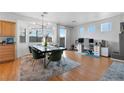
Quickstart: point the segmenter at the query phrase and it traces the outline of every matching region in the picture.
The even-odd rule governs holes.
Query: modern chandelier
[[[43,14],[41,15],[42,19],[42,32],[44,32],[44,15]]]

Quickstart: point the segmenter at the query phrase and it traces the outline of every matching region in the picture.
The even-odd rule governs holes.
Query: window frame
[[[96,28],[94,24],[90,24],[88,27],[88,32],[92,32],[91,33],[96,31]]]
[[[35,36],[32,35],[33,38],[34,36],[35,40],[33,41],[32,42],[30,38],[31,38],[31,35],[29,33],[29,42],[32,43],[38,43],[43,41],[44,40],[39,41],[39,37],[40,39],[38,32],[43,29],[37,28],[32,28],[30,32],[36,33],[33,35]],[[40,37],[43,38],[43,37],[44,36]]]
[[[84,31],[84,27],[82,25],[79,30],[79,33],[83,33]]]
[[[101,27],[100,30],[101,28],[101,32],[108,32],[112,31],[112,23],[110,22],[103,22],[105,23],[101,23]]]

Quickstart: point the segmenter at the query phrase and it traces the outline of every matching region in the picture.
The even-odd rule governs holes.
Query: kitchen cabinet
[[[1,44],[2,42],[1,40],[0,45],[0,62],[3,62],[10,61],[15,59],[15,44]],[[0,37],[9,38],[10,37],[14,38],[15,37],[16,23],[14,22],[12,22],[0,20]]]
[[[0,36],[15,36],[15,30],[16,26],[15,28],[16,24],[14,22],[0,21]]]
[[[5,45],[0,45],[0,62],[4,62],[14,60],[15,58],[15,45],[13,44],[9,44]]]
[[[1,28],[2,24],[1,26],[1,20],[0,22],[0,35],[2,35],[2,28],[1,30],[2,26]]]

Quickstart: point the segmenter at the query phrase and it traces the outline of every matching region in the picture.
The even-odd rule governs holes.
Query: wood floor
[[[62,80],[67,81],[91,81],[98,80],[102,77],[104,73],[108,68],[111,64],[112,62],[110,58],[103,57],[97,58],[92,57],[88,56],[85,56],[74,53],[76,52],[70,51],[66,51],[65,50],[64,55],[75,61],[79,62],[81,65],[79,67],[75,68],[72,70],[68,72],[62,74],[62,75],[50,78],[49,80],[52,81],[64,81]],[[18,59],[13,62],[9,62],[3,63],[0,64],[0,80],[5,81],[10,80],[8,81],[12,80],[10,81],[14,80],[17,80],[17,75],[18,77],[19,71],[20,59]]]

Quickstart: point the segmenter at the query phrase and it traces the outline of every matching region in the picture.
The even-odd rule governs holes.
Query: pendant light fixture
[[[43,14],[41,15],[42,19],[42,33],[44,33],[44,15]]]

